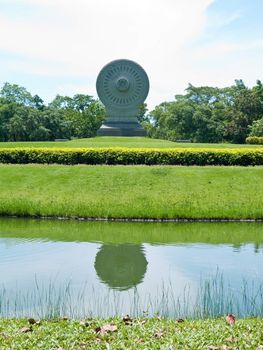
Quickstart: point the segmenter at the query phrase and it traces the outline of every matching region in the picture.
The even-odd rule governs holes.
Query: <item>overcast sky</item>
[[[95,82],[100,69],[111,60],[125,58],[134,60],[144,67],[149,76],[151,86],[147,102],[150,109],[164,101],[172,100],[175,94],[182,93],[190,82],[194,85],[227,86],[233,84],[235,79],[243,79],[247,85],[251,86],[259,79],[263,80],[263,0],[106,0],[0,0],[0,86],[6,81],[24,86],[33,94],[37,94],[47,102],[53,99],[56,94],[71,95],[82,93],[96,96]]]

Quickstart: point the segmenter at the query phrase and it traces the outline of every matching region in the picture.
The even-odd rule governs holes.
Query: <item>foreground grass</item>
[[[77,139],[69,141],[61,142],[0,142],[0,148],[29,147],[52,147],[59,148],[63,147],[70,148],[74,147],[78,148],[89,147],[117,147],[140,148],[207,148],[263,148],[263,145],[234,144],[224,143],[220,144],[202,143],[178,143],[170,141],[157,139],[153,139],[144,137],[94,137],[96,138]]]
[[[263,319],[249,319],[237,320],[234,326],[229,326],[224,319],[214,319],[187,321],[180,320],[176,321],[157,318],[148,319],[148,318],[131,320],[125,322],[119,318],[105,320],[99,319],[90,319],[86,321],[63,320],[41,321],[40,324],[34,324],[30,326],[28,320],[0,320],[0,343],[1,349],[28,349],[55,350],[114,349],[190,349],[195,350],[202,349],[240,349],[263,349],[263,339],[262,335],[263,323]]]
[[[263,219],[263,213],[263,167],[208,167],[136,166],[76,166],[72,167],[59,165],[0,165],[0,215],[65,216],[116,218],[157,218],[161,219],[184,218],[202,219],[206,218],[251,219]]]

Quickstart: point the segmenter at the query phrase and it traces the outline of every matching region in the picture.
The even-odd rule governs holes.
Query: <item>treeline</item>
[[[171,140],[189,140],[193,142],[211,142],[215,143],[220,142],[244,143],[247,136],[263,136],[263,87],[261,81],[257,81],[256,86],[249,88],[244,84],[242,80],[236,80],[234,86],[224,88],[204,87],[195,87],[189,84],[185,95],[176,95],[174,101],[161,103],[150,114],[149,122],[145,124],[149,135],[154,138],[161,138]]]
[[[260,80],[254,87],[249,88],[240,80],[236,80],[235,85],[226,88],[204,87],[196,87],[189,85],[184,95],[176,95],[174,101],[161,103],[152,112],[148,113],[146,105],[141,106],[139,120],[147,131],[147,136],[175,141],[180,140],[188,140],[192,142],[210,142],[216,143],[221,142],[244,143],[248,136],[263,136],[263,87]],[[91,96],[82,94],[77,94],[72,97],[57,95],[53,101],[46,105],[38,95],[32,96],[25,88],[15,84],[5,83],[0,92],[0,141],[40,141],[60,139],[82,138],[95,136],[105,117],[105,110],[103,105]]]
[[[5,83],[0,92],[0,141],[40,141],[60,139],[69,139],[74,137],[78,138],[95,136],[97,130],[105,117],[105,110],[101,103],[88,95],[77,94],[73,97],[63,96],[57,95],[55,99],[46,106],[42,100],[38,95],[32,96],[25,88],[15,84]]]

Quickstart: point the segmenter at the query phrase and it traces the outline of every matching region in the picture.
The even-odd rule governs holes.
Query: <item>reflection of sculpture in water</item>
[[[144,255],[143,248],[139,245],[122,244],[120,245],[103,245],[97,253],[94,266],[100,280],[111,288],[121,290],[127,290],[142,282],[147,268],[148,263]]]

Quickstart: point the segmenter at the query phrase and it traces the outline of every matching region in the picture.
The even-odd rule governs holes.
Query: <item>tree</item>
[[[102,123],[103,119],[105,119],[105,110],[103,106],[100,102],[95,100],[89,95],[77,94],[72,97],[64,96],[57,95],[55,99],[49,104],[49,108],[53,110],[58,110],[63,111],[65,119],[70,125],[72,137],[91,137],[96,135],[96,131],[98,130]]]
[[[44,102],[38,95],[34,95],[36,96],[33,96],[33,106],[38,109],[41,110],[43,110],[45,106],[44,107]]]
[[[235,143],[244,143],[247,136],[248,136],[250,129],[250,125],[255,121],[262,118],[263,114],[263,100],[261,99],[261,95],[257,88],[249,89],[243,85],[239,86],[240,92],[235,98],[234,103],[232,107],[228,109],[226,114],[228,120],[228,124],[226,128],[226,138]]]
[[[255,120],[253,122],[251,126],[249,126],[250,131],[249,136],[252,136],[263,137],[263,116],[261,119]]]
[[[225,88],[205,87],[196,87],[189,84],[184,95],[176,95],[174,101],[162,103],[153,110],[150,114],[151,125],[147,127],[148,135],[152,137],[158,137],[172,140],[185,139],[191,140],[195,142],[217,142],[228,141],[236,143],[243,143],[250,132],[250,125],[263,117],[263,88],[261,82],[257,80],[257,85],[251,89],[245,86],[243,80],[236,80],[235,85]]]
[[[4,98],[7,102],[20,104],[22,105],[29,106],[33,106],[34,104],[34,99],[30,93],[23,87],[20,86],[16,84],[11,84],[7,82],[6,82],[2,88],[0,92],[0,96]]]
[[[88,108],[89,108],[90,104],[95,101],[90,95],[78,94],[77,94],[72,97],[57,95],[55,98],[49,105],[50,108],[68,110],[74,110],[79,112],[83,112]]]

